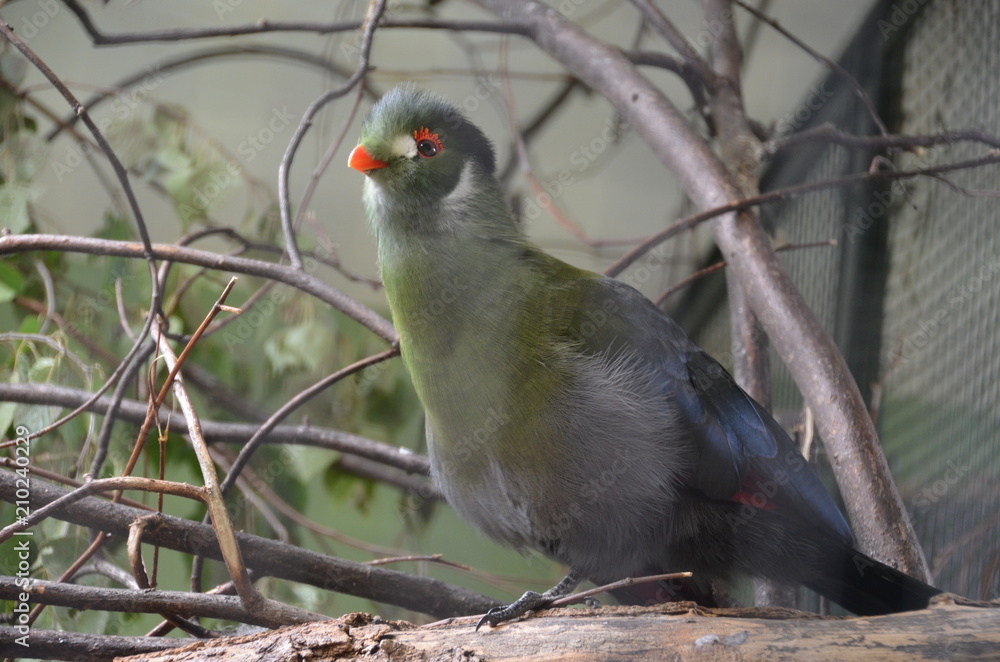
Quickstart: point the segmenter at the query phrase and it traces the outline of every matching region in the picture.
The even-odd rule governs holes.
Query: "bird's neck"
[[[526,333],[525,320],[531,319],[532,298],[541,283],[534,273],[535,263],[525,256],[540,254],[509,221],[504,207],[490,209],[491,217],[470,218],[474,212],[444,209],[420,211],[444,214],[459,214],[454,218],[435,217],[436,223],[421,224],[420,218],[383,216],[376,218],[382,276],[394,323],[400,335],[403,358],[430,419],[447,422],[450,431],[473,430],[483,427],[482,416],[511,417],[513,383],[522,378],[526,368],[512,363],[532,360],[527,353],[517,349]],[[488,223],[507,223],[505,227],[488,227]],[[438,444],[449,444],[448,439],[440,438]]]
[[[496,296],[517,296],[512,284],[525,276],[526,263],[517,257],[533,248],[511,217],[499,187],[491,177],[477,178],[473,182],[441,200],[416,204],[411,199],[394,197],[380,190],[374,182],[369,181],[366,193],[372,224],[377,240],[381,272],[396,325],[404,336],[417,323],[421,324],[420,335],[433,341],[435,334],[449,335],[449,328],[470,315],[482,315]]]
[[[527,276],[517,257],[529,244],[522,238],[485,238],[476,234],[461,231],[445,236],[411,236],[402,241],[397,237],[380,237],[380,260],[382,277],[395,323],[404,343],[420,343],[429,350],[440,351],[447,349],[453,337],[462,335],[466,325],[473,326],[486,323],[493,317],[500,314],[497,304],[500,299],[516,309],[516,300],[528,294],[517,284]]]

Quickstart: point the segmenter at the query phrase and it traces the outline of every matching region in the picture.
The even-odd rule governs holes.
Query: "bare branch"
[[[820,63],[825,68],[833,71],[850,86],[861,101],[879,131],[883,135],[888,135],[888,131],[881,119],[873,101],[855,77],[838,63],[824,56],[812,48],[783,28],[778,21],[767,16],[759,10],[740,0],[730,0],[761,21],[765,22],[783,36]]]
[[[869,171],[850,174],[827,180],[823,180],[770,191],[751,197],[731,202],[679,219],[661,231],[651,236],[629,251],[606,269],[604,273],[610,276],[616,276],[657,245],[705,221],[733,212],[741,211],[763,204],[791,199],[811,192],[846,187],[874,181],[908,179],[923,176],[932,177],[940,173],[976,168],[984,165],[1000,163],[1000,150],[992,149],[978,157],[952,163],[907,170],[879,171]]]
[[[201,434],[199,418],[188,395],[179,371],[183,358],[198,339],[200,335],[197,331],[180,357],[175,357],[168,342],[158,333],[160,350],[170,370],[170,374],[164,384],[163,389],[171,386],[188,425],[188,433],[202,472],[204,482],[203,495],[224,562],[242,603],[247,610],[255,612],[261,621],[271,627],[322,619],[320,615],[267,599],[256,589],[251,580],[236,540],[235,531],[224,501],[224,492],[220,488],[214,464],[205,441]],[[199,327],[199,332],[206,327],[217,312],[235,283],[233,278]],[[164,389],[155,402],[157,406],[163,401]]]
[[[64,0],[64,4],[76,15],[95,45],[101,46],[134,43],[169,42],[275,32],[307,32],[319,34],[329,34],[359,30],[364,21],[345,21],[330,23],[274,21],[264,19],[247,25],[216,28],[192,29],[176,28],[157,31],[107,34],[98,30],[88,14],[76,0]],[[517,24],[479,21],[451,21],[415,18],[383,20],[378,28],[434,29],[458,32],[483,32],[501,34],[526,34],[526,27]]]
[[[955,144],[961,142],[977,142],[1000,150],[1000,137],[978,130],[963,130],[945,131],[932,135],[899,135],[895,134],[862,136],[846,133],[829,123],[821,125],[770,141],[765,146],[772,155],[797,145],[820,142],[867,149],[900,149],[914,152],[919,148]]]
[[[385,10],[386,0],[372,0],[369,6],[368,14],[364,20],[357,68],[353,74],[341,87],[323,94],[309,105],[289,142],[279,167],[278,176],[279,204],[287,254],[292,266],[297,269],[302,269],[302,261],[295,235],[292,219],[289,192],[289,175],[293,159],[316,114],[329,103],[345,95],[367,76],[369,57],[375,30],[381,17]]]
[[[429,578],[344,560],[245,533],[238,533],[237,538],[247,566],[260,575],[294,581],[402,607],[442,618],[486,611],[499,603],[494,599]],[[159,524],[144,531],[143,542],[216,560],[222,560],[213,529],[207,525],[165,515]],[[145,511],[88,497],[52,510],[52,516],[83,526],[98,528],[118,536],[127,537],[129,523]],[[30,499],[33,512],[70,492],[63,489],[33,478]],[[17,473],[0,469],[0,499],[10,502],[16,501]],[[117,478],[108,481],[138,480]]]
[[[244,258],[216,254],[211,252],[165,244],[153,244],[152,251],[153,258],[207,267],[213,269],[269,278],[297,288],[312,295],[359,322],[374,333],[388,342],[396,342],[397,335],[391,323],[370,309],[311,274],[283,265]],[[0,236],[0,255],[21,252],[40,250],[52,250],[112,256],[138,258],[144,255],[142,245],[138,243],[61,235],[30,234]]]
[[[187,617],[199,617],[214,618],[268,627],[267,619],[262,618],[255,610],[246,608],[237,596],[211,595],[177,591],[145,590],[94,587],[39,580],[29,580],[24,588],[17,585],[18,578],[0,576],[0,599],[15,600],[19,591],[26,591],[30,596],[31,602],[46,605],[129,613],[172,613]]]
[[[426,475],[430,472],[426,456],[346,432],[304,425],[276,426],[265,435],[266,443],[282,445],[302,444],[360,456],[413,474]],[[0,401],[52,406],[75,407],[87,402],[92,394],[87,391],[54,385],[26,383],[22,384],[0,383]],[[202,420],[202,430],[208,443],[224,443],[245,444],[259,429],[260,425],[208,421]],[[123,398],[119,414],[120,419],[140,424],[146,415],[146,403]],[[162,412],[160,421],[179,434],[187,434],[187,426],[182,416],[173,412]],[[103,413],[111,399],[104,395],[86,406],[85,410]],[[436,489],[431,493],[437,495]]]
[[[120,657],[146,652],[165,651],[194,641],[184,639],[88,634],[61,630],[46,630],[34,628],[30,631],[30,650],[14,642],[19,635],[14,628],[5,627],[0,629],[0,654],[21,656],[29,652],[38,659],[65,660],[76,662],[107,662]]]

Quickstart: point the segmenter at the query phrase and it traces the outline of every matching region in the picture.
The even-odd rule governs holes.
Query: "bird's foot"
[[[553,601],[554,597],[548,596],[548,592],[543,594],[532,591],[527,591],[516,601],[508,605],[492,608],[481,618],[476,627],[477,632],[484,624],[488,624],[492,627],[504,622],[520,617],[529,611],[537,609],[546,605]]]
[[[515,602],[505,606],[493,608],[484,615],[476,626],[476,630],[488,623],[492,627],[509,620],[522,616],[529,611],[549,605],[553,601],[570,593],[578,586],[581,580],[576,572],[572,571],[555,586],[540,594],[533,591],[527,591]]]

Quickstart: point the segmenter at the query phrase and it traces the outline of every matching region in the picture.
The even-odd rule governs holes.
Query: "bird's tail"
[[[829,550],[824,559],[824,566],[818,574],[804,582],[806,586],[857,615],[876,615],[927,608],[930,598],[942,592],[900,571],[873,559],[845,545],[836,554]]]

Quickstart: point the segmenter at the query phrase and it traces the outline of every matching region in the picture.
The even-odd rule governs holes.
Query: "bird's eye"
[[[426,158],[430,158],[436,155],[443,149],[443,145],[438,135],[425,127],[419,130],[414,132],[414,139],[416,142],[417,152],[422,156]]]
[[[438,150],[435,144],[429,140],[422,140],[417,143],[418,153],[425,157],[429,158],[435,156]]]

